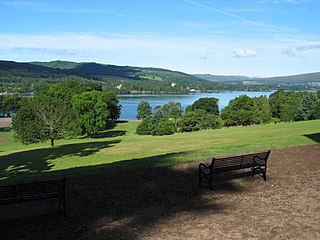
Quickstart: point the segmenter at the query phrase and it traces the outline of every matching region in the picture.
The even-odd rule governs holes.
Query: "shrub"
[[[194,111],[190,111],[183,115],[180,120],[179,122],[180,132],[196,131],[204,129],[212,129],[221,128],[223,124],[223,122],[221,118],[217,116],[213,115],[209,113],[204,110],[198,110]]]
[[[168,119],[161,119],[158,123],[154,130],[152,134],[155,135],[159,136],[164,135],[171,135],[175,133],[176,131],[175,123],[172,121]]]
[[[136,133],[140,135],[151,135],[153,131],[152,124],[152,117],[148,116],[150,117],[147,117],[137,126]]]

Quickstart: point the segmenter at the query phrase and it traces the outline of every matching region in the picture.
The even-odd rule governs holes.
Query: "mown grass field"
[[[0,128],[0,184],[11,182],[27,181],[33,178],[46,178],[66,176],[75,176],[81,174],[92,174],[105,172],[115,169],[124,168],[128,169],[163,166],[185,161],[211,158],[215,156],[234,154],[304,145],[320,142],[320,120],[311,121],[273,124],[228,128],[187,133],[179,133],[168,136],[141,136],[134,133],[138,122],[134,121],[119,124],[113,129],[103,133],[95,138],[87,138],[56,141],[56,147],[50,147],[49,142],[40,144],[24,145],[14,140],[13,132],[6,128]]]

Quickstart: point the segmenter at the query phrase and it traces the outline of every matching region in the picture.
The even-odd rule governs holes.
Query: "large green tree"
[[[245,125],[256,124],[260,122],[259,115],[259,110],[254,100],[251,98],[245,95],[240,95],[242,96],[237,97],[229,102],[228,106],[223,109],[221,113],[221,118],[225,121],[225,125],[227,126],[240,125]]]
[[[318,113],[316,112],[318,101],[319,101],[317,93],[312,92],[310,93],[305,94],[301,101],[299,106],[295,117],[297,121],[305,120],[309,120],[316,119],[316,117]]]
[[[76,113],[77,117],[76,118],[81,128],[83,133],[88,135],[97,134],[99,130],[104,130],[106,127],[109,119],[113,120],[118,117],[120,110],[117,104],[110,100],[110,95],[108,92],[100,91],[92,90],[94,91],[85,92],[75,95],[72,99],[72,103],[73,109]]]
[[[254,97],[253,99],[258,109],[258,118],[261,124],[262,123],[268,123],[271,119],[272,118],[270,105],[267,97],[265,96],[261,96],[259,97]]]
[[[214,129],[221,128],[223,124],[223,123],[220,117],[214,115],[209,113],[204,110],[200,109],[198,109],[194,111],[189,111],[185,114],[183,115],[179,121],[179,130],[182,132],[196,131],[206,129]]]
[[[79,129],[76,124],[74,111],[70,107],[69,103],[63,99],[55,97],[53,92],[49,89],[48,89],[38,94],[34,99],[29,99],[23,102],[21,109],[17,112],[12,121],[13,127],[16,133],[16,137],[21,140],[25,144],[43,142],[50,139],[51,146],[54,146],[55,140],[71,137],[77,135]]]
[[[137,107],[137,113],[136,118],[140,120],[141,119],[145,119],[147,117],[152,115],[152,108],[149,103],[148,101],[140,101],[140,102]]]
[[[218,116],[219,114],[219,110],[218,106],[219,100],[216,98],[212,97],[210,98],[201,98],[196,101],[191,105],[191,109],[194,111],[199,109],[203,110],[207,112]]]
[[[120,112],[120,107],[114,95],[107,92],[92,91],[91,87],[73,81],[69,81],[65,83],[53,85],[41,91],[32,99],[28,99],[22,102],[22,106],[13,118],[13,128],[16,133],[16,137],[21,140],[24,144],[43,142],[47,140],[51,140],[51,145],[54,146],[56,140],[64,138],[69,138],[81,135],[84,132],[89,134],[96,133],[97,129],[101,129],[105,127],[105,122],[111,119],[116,119]],[[89,115],[94,111],[94,120],[91,126],[84,120],[87,116],[83,109],[88,109]],[[96,101],[94,105],[89,104],[93,108],[85,108],[89,106],[85,100],[87,95],[92,96],[94,96],[92,101]],[[84,96],[78,98],[75,96]]]
[[[281,89],[273,93],[269,96],[269,101],[271,109],[272,117],[276,118],[280,118],[280,114],[282,105],[286,102],[286,97],[287,95],[285,91]]]

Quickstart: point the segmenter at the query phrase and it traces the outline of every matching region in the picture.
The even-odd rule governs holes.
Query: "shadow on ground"
[[[318,143],[320,143],[320,133],[317,133],[313,134],[303,135],[309,138]]]
[[[110,130],[108,131],[99,133],[95,135],[89,136],[92,138],[100,138],[115,137],[122,136],[126,135],[126,131],[122,130]]]
[[[0,127],[0,132],[10,132],[11,131],[11,127]]]
[[[56,204],[55,200],[40,201],[0,207],[0,231],[4,239],[139,239],[144,236],[159,223],[169,221],[181,213],[200,214],[216,214],[230,207],[214,200],[216,195],[227,192],[237,192],[246,191],[241,186],[229,181],[220,184],[220,180],[215,181],[214,191],[210,191],[206,182],[203,182],[204,187],[198,188],[198,162],[194,162],[177,166],[165,166],[159,167],[171,159],[186,154],[182,152],[155,156],[93,167],[73,169],[72,173],[79,171],[96,172],[98,167],[104,170],[104,174],[88,175],[84,176],[67,178],[67,218],[65,219],[57,214]],[[71,169],[63,172],[66,177],[71,173]],[[44,160],[51,157],[49,155],[45,155],[41,159]]]
[[[96,153],[103,149],[110,147],[120,142],[120,140],[113,140],[111,141],[103,141],[91,142],[72,144],[68,144],[60,146],[52,147],[48,148],[34,149],[26,151],[17,152],[3,156],[0,156],[0,179],[5,179],[14,181],[16,176],[22,179],[21,175],[22,176],[26,176],[43,173],[43,175],[46,174],[49,178],[50,174],[44,172],[52,169],[53,165],[52,160],[63,157],[68,156],[75,156],[82,157],[91,155]]]

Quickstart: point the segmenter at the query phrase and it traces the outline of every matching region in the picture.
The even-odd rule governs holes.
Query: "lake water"
[[[236,91],[234,92],[227,92],[209,93],[187,94],[140,94],[118,95],[117,97],[119,101],[122,106],[120,120],[135,120],[137,113],[137,107],[141,100],[148,101],[150,105],[154,108],[157,106],[162,106],[170,101],[175,101],[181,103],[183,110],[187,106],[192,104],[200,98],[210,97],[214,97],[219,99],[219,110],[221,110],[228,105],[229,101],[240,95],[246,95],[250,97],[255,97],[263,95],[268,96],[273,93],[272,91],[268,92],[250,92]]]

